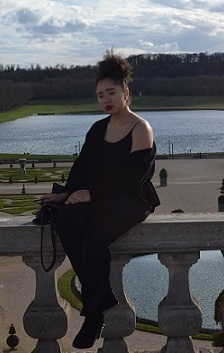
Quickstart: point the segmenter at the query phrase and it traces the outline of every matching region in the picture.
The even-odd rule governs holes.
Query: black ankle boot
[[[101,332],[102,334],[103,324],[103,316],[101,313],[101,315],[94,317],[86,317],[84,322],[79,332],[75,338],[73,342],[73,347],[81,349],[88,348],[92,347],[94,344],[96,339],[100,338]]]

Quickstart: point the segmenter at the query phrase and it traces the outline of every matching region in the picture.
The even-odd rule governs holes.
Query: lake
[[[102,113],[93,115],[85,114],[75,115],[66,115],[32,116],[17,120],[0,124],[0,153],[21,153],[46,154],[73,154],[79,152],[85,138],[86,132],[94,122],[105,117]],[[170,146],[173,145],[173,153],[187,153],[191,150],[192,153],[205,152],[224,152],[224,111],[211,110],[199,111],[167,111],[145,112],[139,112],[140,115],[150,122],[154,132],[154,135],[157,146],[158,154],[168,154]]]
[[[158,321],[158,314],[157,312],[160,301],[166,296],[168,289],[168,271],[166,267],[160,263],[156,254],[133,258],[125,267],[124,272],[124,287],[127,294],[133,301],[135,303],[137,316],[143,318]],[[190,268],[189,275],[190,289],[191,293],[199,302],[202,312],[203,324],[203,328],[216,329],[220,329],[220,325],[216,325],[214,318],[214,307],[216,298],[224,288],[224,259],[222,253],[219,251],[202,251],[198,262]]]

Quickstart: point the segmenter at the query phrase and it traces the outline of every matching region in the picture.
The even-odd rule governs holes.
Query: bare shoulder
[[[138,120],[138,124],[136,125],[136,129],[143,131],[141,132],[145,131],[148,132],[152,132],[152,128],[148,121],[144,120],[146,119],[140,118]]]
[[[142,137],[143,137],[142,134],[145,135],[152,135],[153,138],[153,131],[151,126],[148,121],[138,115],[136,115],[136,125],[133,130],[133,133],[136,135],[140,134],[141,136]]]
[[[153,144],[153,131],[151,125],[144,119],[138,116],[136,116],[136,121],[137,123],[134,128],[132,134],[133,142],[133,146],[132,150],[135,150],[147,148],[151,148]]]
[[[140,115],[137,114],[132,112],[132,114],[133,118],[136,123],[136,129],[138,125],[138,128],[143,128],[144,130],[144,128],[149,130],[153,130],[152,129],[148,121],[140,116]]]

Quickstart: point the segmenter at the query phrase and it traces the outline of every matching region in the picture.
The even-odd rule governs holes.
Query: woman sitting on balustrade
[[[90,348],[101,334],[104,323],[103,311],[116,305],[118,301],[111,288],[109,279],[110,271],[110,244],[135,225],[145,220],[148,215],[159,205],[159,200],[155,190],[150,180],[154,174],[156,149],[152,130],[148,122],[131,110],[129,106],[130,99],[129,86],[131,79],[131,65],[119,55],[115,55],[112,51],[107,51],[102,61],[97,64],[96,95],[100,106],[109,116],[94,123],[88,132],[80,154],[72,166],[65,188],[65,192],[61,194],[49,194],[42,197],[43,202],[65,202],[59,214],[57,221],[57,228],[60,239],[66,253],[82,285],[82,296],[83,308],[81,312],[85,319],[81,329],[74,340],[73,346],[77,348]]]

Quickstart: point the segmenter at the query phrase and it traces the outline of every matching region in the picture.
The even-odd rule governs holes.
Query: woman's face
[[[117,83],[110,79],[103,79],[98,82],[96,89],[96,93],[98,101],[99,104],[102,110],[109,114],[116,114],[118,113],[127,106],[127,103],[129,95],[129,91],[127,87],[123,88],[119,83]]]

